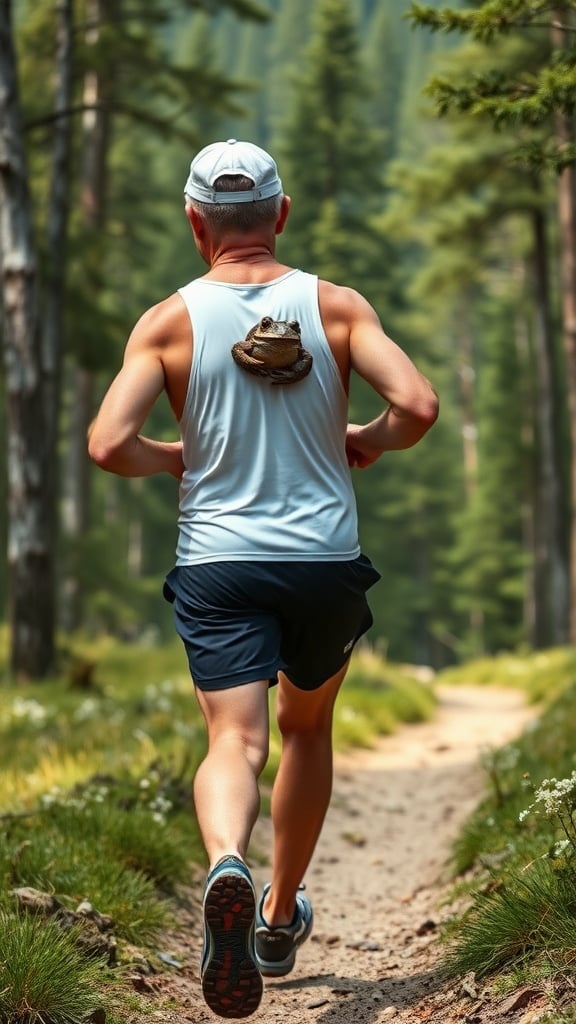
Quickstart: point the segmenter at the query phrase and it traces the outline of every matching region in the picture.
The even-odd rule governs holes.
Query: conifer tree
[[[437,77],[430,82],[429,91],[435,98],[439,115],[458,112],[474,117],[489,117],[496,128],[509,133],[518,124],[536,130],[534,135],[517,147],[517,158],[540,171],[550,169],[557,173],[559,248],[562,284],[563,333],[571,444],[571,495],[570,546],[572,554],[570,570],[570,640],[576,642],[576,148],[573,141],[576,88],[576,48],[574,40],[576,0],[559,0],[555,3],[534,3],[529,0],[486,0],[472,11],[458,11],[448,7],[438,9],[412,2],[410,13],[415,23],[437,30],[462,33],[489,46],[494,62],[491,68],[481,74],[467,73],[458,78]],[[530,29],[540,45],[539,57],[532,66],[503,67],[498,59],[502,39],[513,35],[523,39]]]
[[[269,65],[270,73],[267,82],[268,127],[272,148],[275,148],[282,131],[282,124],[292,106],[295,84],[299,79],[310,34],[314,7],[308,0],[292,0],[280,3],[270,29]]]
[[[361,246],[356,239],[359,231],[365,235],[370,213],[377,209],[382,189],[382,145],[378,132],[370,128],[367,113],[367,90],[361,63],[358,36],[348,0],[320,0],[312,19],[310,43],[302,54],[301,73],[295,87],[294,102],[285,124],[280,145],[280,157],[287,191],[294,197],[287,247],[291,261],[305,268],[312,265],[311,237],[315,234],[317,247],[325,245],[319,236],[329,230],[332,245],[347,251],[347,257],[341,264],[340,273],[349,279],[356,257],[362,262]]]
[[[405,21],[399,16],[397,9],[389,3],[382,3],[375,7],[366,35],[366,65],[367,77],[371,93],[371,123],[380,128],[384,135],[383,159],[386,163],[396,155],[399,141],[398,134],[406,65],[405,37],[407,33]]]

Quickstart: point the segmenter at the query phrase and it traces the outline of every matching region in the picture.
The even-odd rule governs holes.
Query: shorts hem
[[[306,692],[311,692],[321,688],[324,684],[341,670],[351,659],[349,654],[338,666],[329,670],[327,674],[323,676],[320,680],[307,683],[295,676],[290,675],[289,671],[285,669],[282,670],[292,685],[301,691]]]
[[[284,671],[284,664],[280,662],[276,668],[273,664],[259,670],[255,670],[204,679],[198,679],[191,670],[192,679],[195,687],[205,692],[229,689],[255,682],[267,679],[269,686],[275,685],[277,681],[277,675],[278,671]]]

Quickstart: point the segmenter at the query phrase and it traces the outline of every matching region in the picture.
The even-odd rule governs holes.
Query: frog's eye
[[[298,321],[294,320],[289,322],[289,326],[295,331],[299,331],[300,329],[300,325]]]
[[[268,316],[264,317],[263,317],[260,323],[260,327],[263,329],[268,329],[273,323],[274,322],[272,318]]]

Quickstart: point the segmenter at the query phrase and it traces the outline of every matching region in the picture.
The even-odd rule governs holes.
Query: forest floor
[[[333,800],[306,882],[315,912],[315,928],[311,939],[300,949],[295,970],[288,978],[267,982],[261,1006],[251,1019],[256,1024],[290,1021],[294,1024],[381,1024],[392,1019],[397,1024],[456,1024],[493,1024],[497,1022],[531,1024],[542,1016],[545,998],[535,991],[497,997],[481,990],[472,979],[445,984],[437,974],[443,948],[437,940],[439,925],[452,911],[441,901],[449,883],[446,864],[458,829],[481,798],[485,781],[479,758],[482,748],[499,746],[518,735],[536,714],[519,692],[492,688],[460,687],[441,689],[439,708],[433,722],[404,727],[369,750],[353,751],[337,758]],[[131,1024],[150,1019],[168,1024],[184,1021],[213,1024],[218,1020],[203,1003],[198,976],[201,935],[200,905],[203,877],[187,893],[178,927],[163,936],[162,951],[182,966],[132,981],[146,1003],[146,1016],[131,1016]],[[257,825],[253,850],[266,853],[270,850],[270,822],[264,819]],[[259,890],[269,876],[269,869],[253,862],[253,875]]]

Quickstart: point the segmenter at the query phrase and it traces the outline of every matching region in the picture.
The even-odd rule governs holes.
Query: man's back
[[[347,396],[319,315],[317,278],[294,270],[260,283],[232,284],[206,276],[179,290],[190,317],[193,340],[193,352],[187,396],[180,423],[185,470],[180,491],[180,537],[177,554],[179,565],[221,559],[345,560],[359,555],[355,503],[345,451],[347,420]],[[311,370],[295,383],[276,383],[261,375],[253,375],[232,358],[232,348],[264,317],[283,323],[297,321]]]

